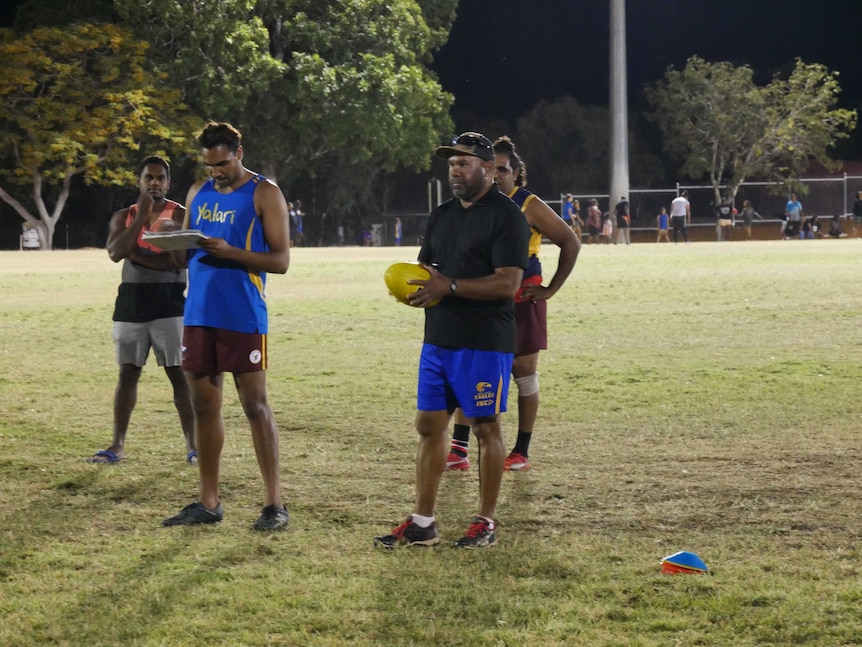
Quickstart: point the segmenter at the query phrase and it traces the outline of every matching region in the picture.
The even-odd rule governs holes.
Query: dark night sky
[[[449,42],[438,52],[433,66],[445,89],[456,96],[456,109],[475,113],[483,119],[518,117],[542,99],[553,99],[569,95],[584,104],[607,104],[609,68],[609,0],[461,0]],[[862,0],[628,0],[626,13],[629,104],[636,106],[642,102],[642,86],[660,79],[669,65],[681,69],[689,57],[696,54],[709,61],[723,60],[751,66],[759,83],[767,82],[776,71],[792,65],[797,56],[807,63],[821,63],[838,73],[843,107],[856,108],[862,100]]]
[[[456,95],[456,110],[474,113],[483,120],[518,117],[541,100],[571,95],[583,104],[606,104],[608,100],[608,48],[609,0],[460,0],[458,16],[447,44],[437,53],[433,66],[446,90]],[[793,63],[795,58],[826,64],[829,69],[839,71],[843,106],[857,108],[862,101],[862,0],[627,0],[627,43],[629,103],[637,107],[642,100],[642,85],[659,79],[670,64],[680,69],[693,53],[711,61],[724,60],[753,67],[759,82],[767,82],[773,73]],[[0,25],[10,25],[17,2],[4,2],[0,8]]]

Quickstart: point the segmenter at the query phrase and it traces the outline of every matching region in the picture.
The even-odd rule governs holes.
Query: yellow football
[[[407,297],[422,287],[420,286],[408,284],[407,281],[412,280],[426,280],[430,278],[430,273],[417,262],[399,262],[391,265],[387,268],[384,274],[384,280],[389,292],[395,299],[404,304],[412,306]],[[435,305],[440,301],[433,301],[428,307]]]

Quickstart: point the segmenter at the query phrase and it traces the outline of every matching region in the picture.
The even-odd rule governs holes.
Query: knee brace
[[[517,386],[519,398],[533,395],[539,392],[539,388],[538,373],[533,373],[532,375],[515,378],[515,382]]]

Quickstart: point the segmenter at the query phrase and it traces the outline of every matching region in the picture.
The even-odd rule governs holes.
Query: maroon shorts
[[[529,355],[547,348],[547,300],[539,300],[534,302],[530,301],[515,303],[515,317],[517,328],[516,339],[515,356]]]
[[[195,326],[186,326],[183,332],[183,350],[182,367],[184,371],[200,374],[211,374],[227,372],[236,374],[267,370],[267,336],[259,333],[242,333],[225,329]]]

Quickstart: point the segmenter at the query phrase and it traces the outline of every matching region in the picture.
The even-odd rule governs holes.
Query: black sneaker
[[[374,542],[374,546],[381,546],[382,548],[391,549],[402,546],[431,546],[439,542],[439,536],[436,521],[426,528],[421,527],[413,522],[411,514],[404,523],[394,529],[390,534],[382,536],[375,537]]]
[[[458,548],[480,548],[489,547],[495,545],[497,541],[493,523],[483,517],[475,516],[464,535],[453,545]]]
[[[186,506],[176,515],[162,521],[162,526],[209,524],[220,522],[223,518],[223,509],[220,501],[215,509],[211,510],[207,508],[201,502],[196,502]]]
[[[280,508],[273,504],[263,508],[260,516],[253,525],[253,529],[259,531],[265,531],[280,530],[286,527],[289,521],[289,515],[287,509],[283,507]]]

